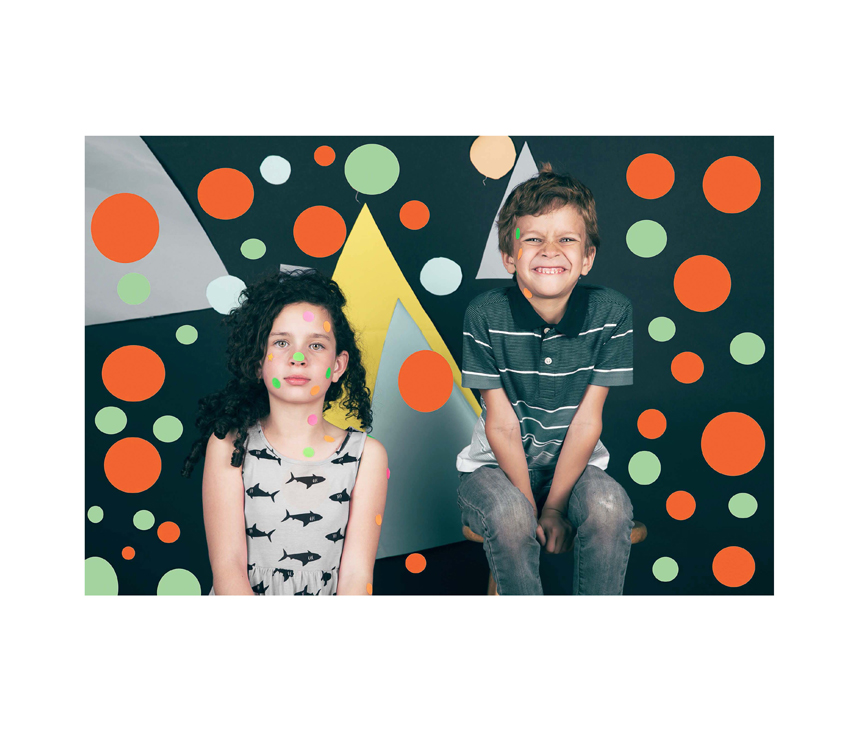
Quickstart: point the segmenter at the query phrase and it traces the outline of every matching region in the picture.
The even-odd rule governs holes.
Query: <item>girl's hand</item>
[[[556,509],[543,507],[541,516],[538,521],[537,534],[538,540],[548,553],[566,553],[572,548],[575,535],[575,529],[569,521]],[[543,540],[541,540],[541,533],[543,533]]]

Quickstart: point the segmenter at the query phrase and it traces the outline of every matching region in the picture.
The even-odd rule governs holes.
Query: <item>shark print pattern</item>
[[[334,542],[345,539],[343,533],[342,535],[341,529],[339,529],[333,533],[325,535],[325,538]]]
[[[255,522],[254,525],[246,530],[247,535],[252,538],[267,537],[271,543],[271,535],[276,531],[274,529],[268,533],[266,533],[258,529]]]
[[[342,492],[331,495],[329,497],[330,500],[342,503],[343,502],[347,502],[351,500],[350,496],[347,492],[347,490],[343,490]]]
[[[327,479],[321,476],[311,475],[300,477],[295,477],[293,472],[291,478],[284,484],[288,484],[294,481],[302,483],[309,489],[313,485],[323,482]]]
[[[261,449],[256,449],[248,450],[249,454],[259,459],[264,460],[271,460],[276,461],[280,466],[281,462],[281,458],[274,455],[272,452],[265,448]]]
[[[264,497],[270,497],[274,502],[274,498],[280,491],[280,490],[270,493],[263,491],[260,487],[258,482],[256,485],[246,490],[246,494],[253,499],[253,498]]]
[[[286,515],[281,522],[292,519],[301,521],[305,528],[310,523],[320,520],[322,520],[322,516],[311,511],[308,513],[293,515],[291,515],[287,509]]]
[[[312,561],[315,561],[321,558],[321,556],[310,551],[308,551],[301,553],[288,555],[284,548],[283,556],[277,560],[282,561],[288,558],[301,561],[303,566]]]
[[[331,460],[332,464],[345,465],[351,463],[357,462],[359,460],[348,453],[339,458]]]

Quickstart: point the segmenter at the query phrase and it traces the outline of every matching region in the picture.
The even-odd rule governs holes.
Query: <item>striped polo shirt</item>
[[[503,387],[519,421],[529,470],[554,469],[569,426],[588,384],[604,386],[632,385],[633,381],[633,317],[631,301],[624,295],[608,287],[577,284],[570,296],[565,313],[559,323],[551,326],[534,309],[514,282],[510,287],[493,289],[475,297],[467,308],[464,321],[462,365],[462,386],[482,390]],[[456,464],[458,472],[470,472],[484,465],[499,465],[485,435],[486,407],[481,398],[482,414],[474,428],[471,443],[458,454]],[[606,470],[610,454],[599,440],[588,463]]]

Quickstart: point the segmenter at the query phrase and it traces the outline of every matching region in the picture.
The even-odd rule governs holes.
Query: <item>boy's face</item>
[[[523,216],[518,218],[516,224],[520,234],[517,240],[515,228],[512,236],[513,244],[512,256],[502,253],[503,262],[508,272],[512,274],[516,271],[518,284],[521,290],[530,292],[533,297],[556,299],[570,294],[581,275],[586,275],[591,270],[595,254],[595,248],[591,247],[585,257],[584,252],[587,236],[584,221],[578,210],[573,205],[565,205],[558,209],[538,216]]]

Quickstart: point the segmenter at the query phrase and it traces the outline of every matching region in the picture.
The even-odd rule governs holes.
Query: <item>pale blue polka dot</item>
[[[284,158],[276,155],[272,155],[265,158],[260,166],[260,171],[263,178],[268,182],[272,184],[279,185],[284,183],[289,179],[291,172],[291,164]]]
[[[423,267],[420,274],[421,284],[426,290],[436,295],[447,295],[453,292],[460,286],[462,279],[462,269],[456,262],[446,258],[439,257],[429,260]]]
[[[228,314],[232,309],[236,308],[241,304],[239,299],[240,295],[246,286],[242,280],[235,276],[225,275],[214,280],[209,283],[206,290],[206,297],[212,307],[221,314]]]

